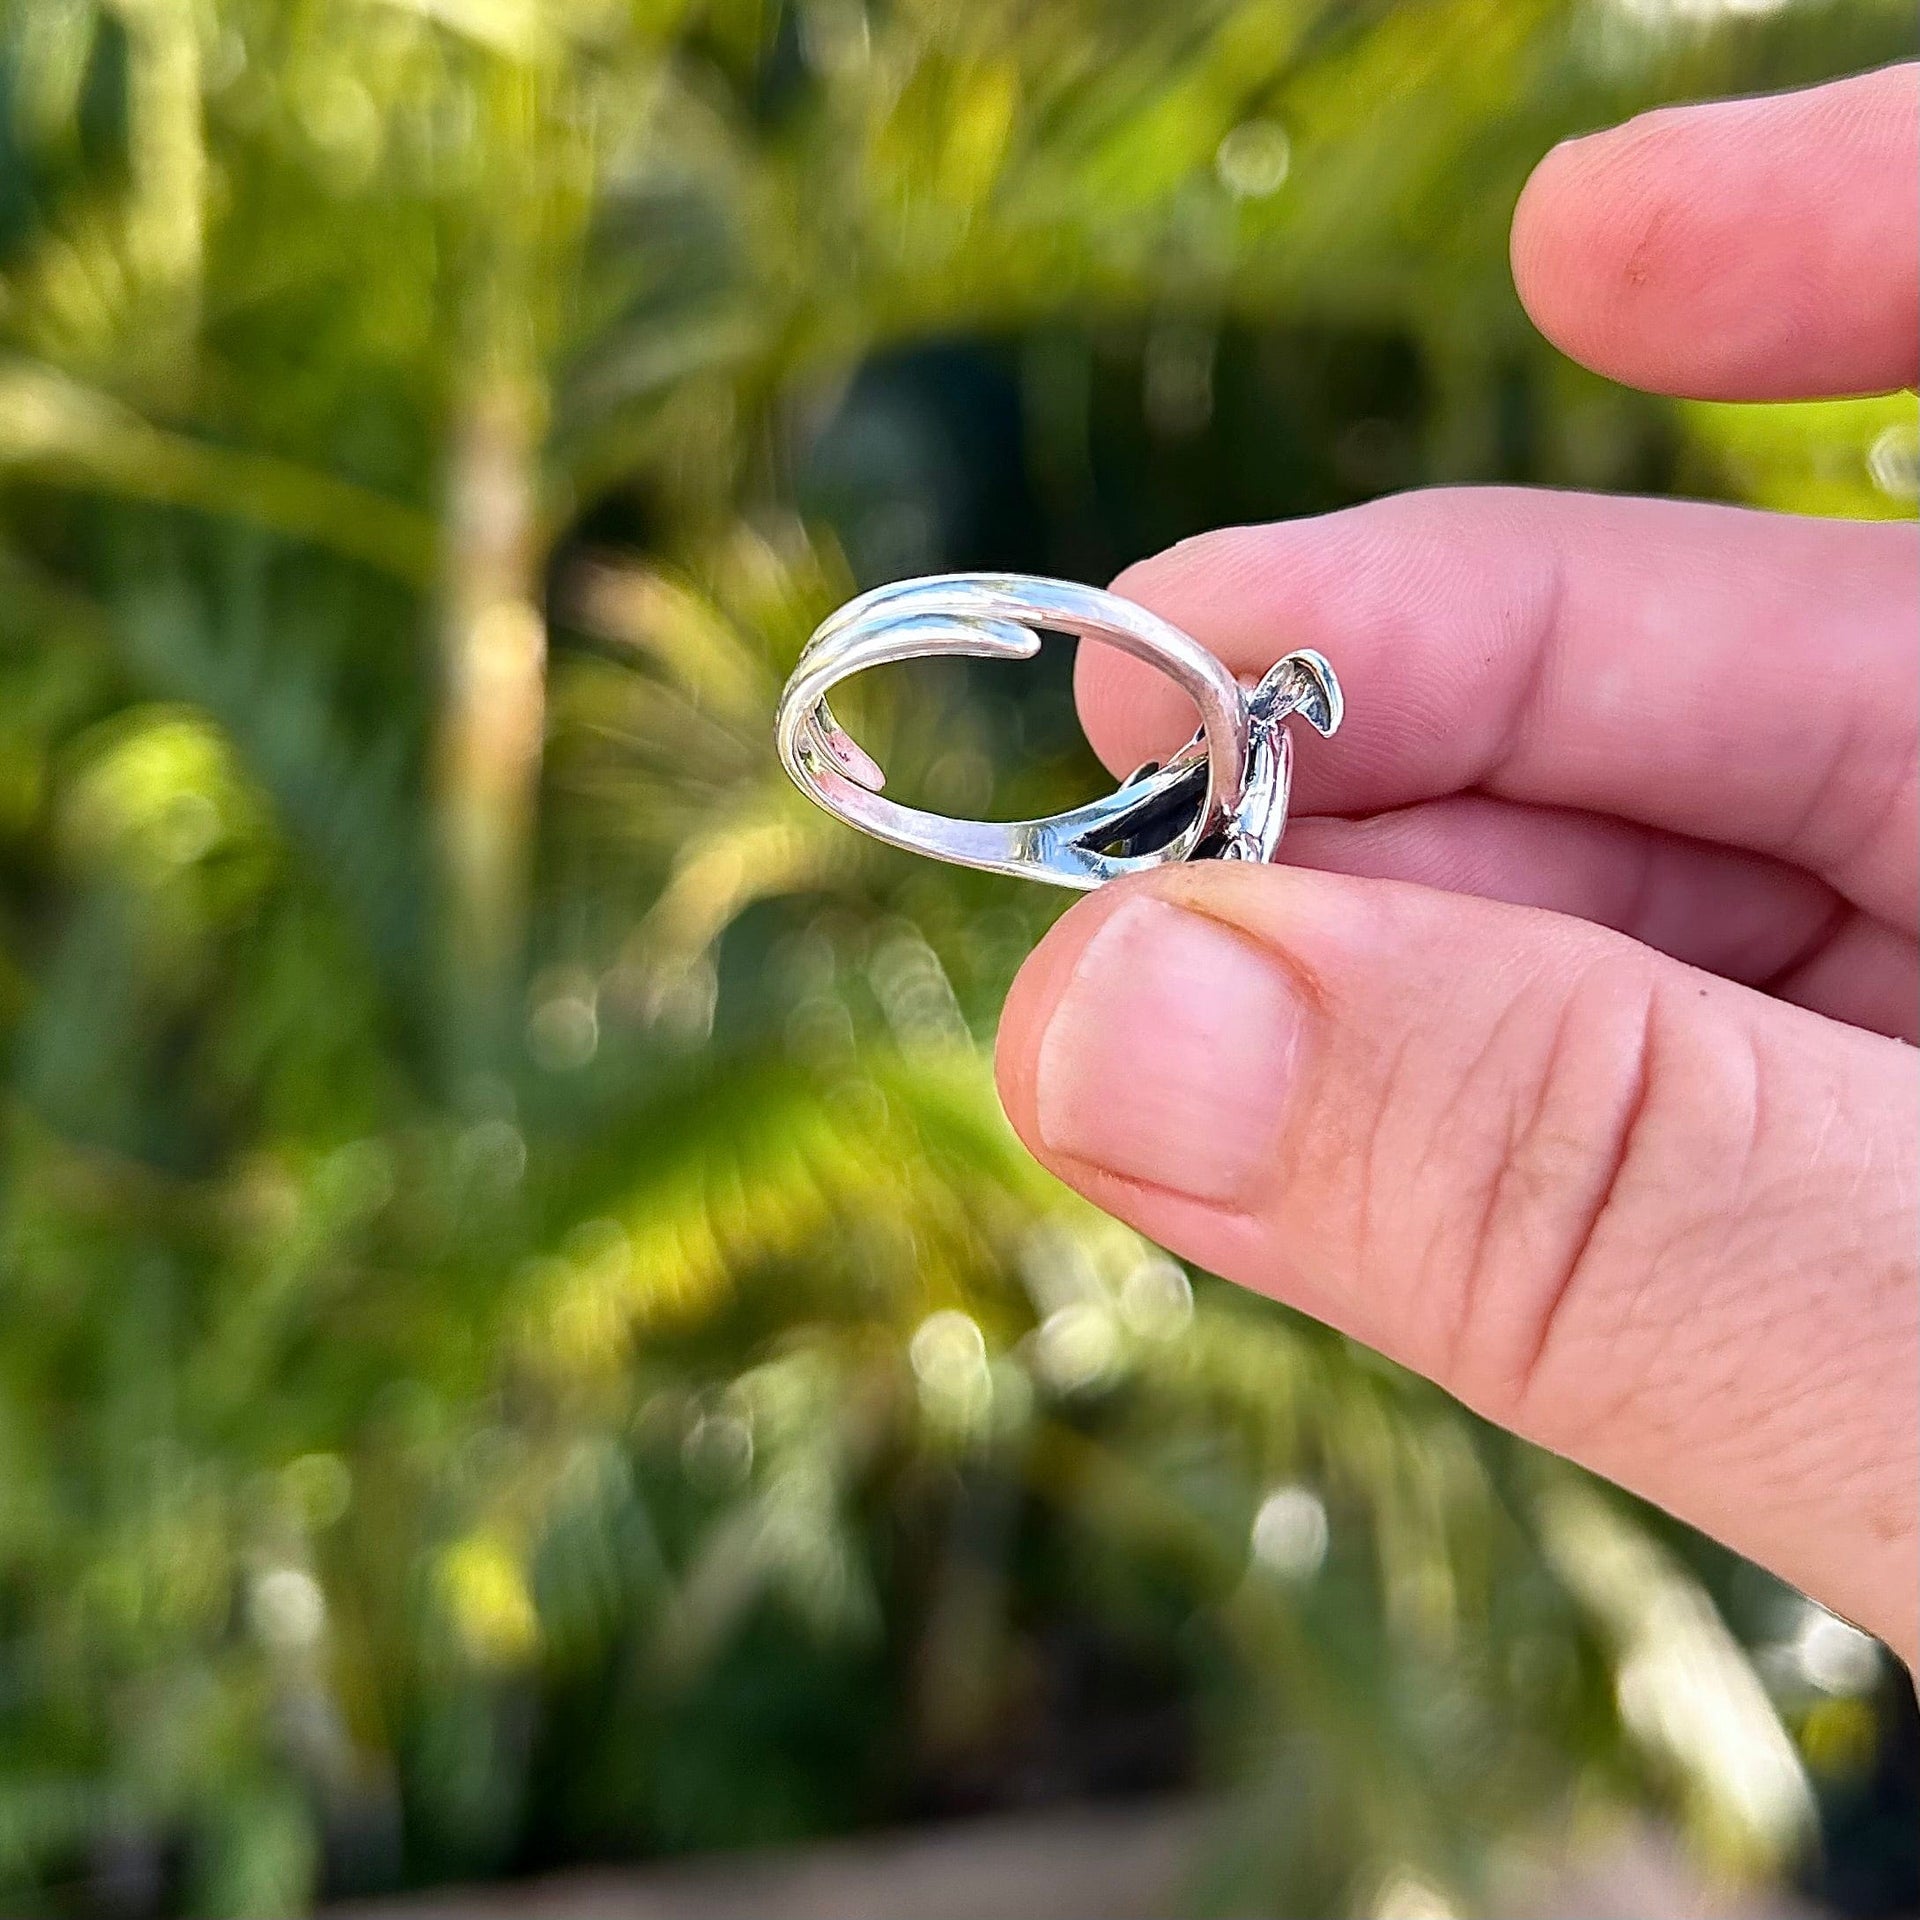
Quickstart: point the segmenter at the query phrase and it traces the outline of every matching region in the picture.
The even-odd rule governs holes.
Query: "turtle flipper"
[[[1316,650],[1302,648],[1283,657],[1261,681],[1253,696],[1254,706],[1269,708],[1276,719],[1296,711],[1323,735],[1330,735],[1340,726],[1343,715],[1343,695],[1330,663]]]

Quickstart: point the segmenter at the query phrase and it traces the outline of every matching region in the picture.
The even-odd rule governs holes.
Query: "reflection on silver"
[[[794,781],[821,806],[882,841],[947,861],[1086,891],[1123,875],[1189,859],[1268,860],[1285,829],[1292,746],[1284,721],[1297,712],[1324,735],[1340,725],[1343,701],[1332,667],[1315,651],[1287,654],[1250,692],[1193,637],[1120,596],[1075,583],[1019,574],[939,574],[895,583],[858,596],[823,623],[810,639],[782,695],[777,722],[779,756]],[[950,818],[884,800],[882,770],[836,723],[825,698],[838,683],[872,667],[934,656],[1031,659],[1044,629],[1111,646],[1160,669],[1192,698],[1202,720],[1195,737],[1163,766],[1147,765],[1100,801],[1036,821],[994,822]]]

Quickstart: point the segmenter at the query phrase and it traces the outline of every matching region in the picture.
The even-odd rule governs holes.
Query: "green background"
[[[1910,1699],[1871,1648],[1769,1582],[1326,1331],[1183,1270],[1040,1175],[998,1117],[986,1057],[1000,994],[1060,897],[889,853],[807,808],[772,760],[772,703],[810,627],[859,584],[936,566],[1021,566],[1091,579],[1196,529],[1454,479],[1690,492],[1822,513],[1911,514],[1917,465],[1912,399],[1744,410],[1646,400],[1588,377],[1533,336],[1509,286],[1505,228],[1525,172],[1553,140],[1664,100],[1818,79],[1910,50],[1910,6],[1582,0],[10,0],[0,33],[0,1904],[8,1913],[286,1914],[319,1897],[1157,1789],[1219,1796],[1195,1911],[1471,1911],[1513,1848],[1652,1811],[1719,1873],[1807,1872],[1866,1912],[1913,1888]],[[1096,791],[1060,658],[876,678],[849,711],[904,789],[955,811],[1022,814]]]

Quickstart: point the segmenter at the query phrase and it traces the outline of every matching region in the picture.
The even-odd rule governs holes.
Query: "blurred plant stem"
[[[199,435],[160,429],[110,395],[37,362],[0,358],[0,467],[17,467],[46,482],[106,496],[195,509],[295,536],[374,568],[410,586],[424,587],[433,576],[436,530],[430,519],[405,504],[316,467],[250,449],[219,445]]]
[[[437,814],[448,899],[444,925],[459,1067],[482,1069],[498,1064],[512,1038],[512,997],[523,954],[546,709],[547,634],[543,600],[542,468],[552,397],[541,351],[551,333],[552,270],[577,238],[564,189],[567,140],[552,138],[560,104],[543,96],[542,77],[534,64],[503,55],[492,60],[480,93],[485,163],[496,180],[487,227],[469,236],[475,251],[464,385],[457,389],[448,439],[441,621],[443,695],[437,756]]]
[[[130,155],[133,161],[126,221],[129,254],[137,277],[160,297],[158,304],[182,333],[192,327],[202,277],[208,172],[203,124],[200,33],[202,9],[192,0],[113,0],[129,45],[128,103]]]
[[[495,356],[464,394],[452,435],[446,512],[444,606],[441,623],[444,684],[436,784],[437,810],[448,891],[448,972],[458,1014],[450,1028],[473,1049],[489,1054],[504,1042],[505,1002],[521,953],[545,712],[546,628],[538,593],[541,554],[537,531],[535,477],[548,405],[544,386],[529,370]]]

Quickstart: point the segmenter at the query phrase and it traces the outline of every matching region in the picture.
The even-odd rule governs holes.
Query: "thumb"
[[[1916,1651],[1917,1362],[1915,1052],[1695,971],[1585,922],[1412,886],[1276,867],[1205,863],[1105,889],[1064,916],[1015,982],[998,1042],[1001,1089],[1014,1124],[1044,1163],[1111,1212],[1203,1266],[1292,1302],[1433,1378],[1482,1413],[1647,1495],[1890,1639],[1911,1662]]]

